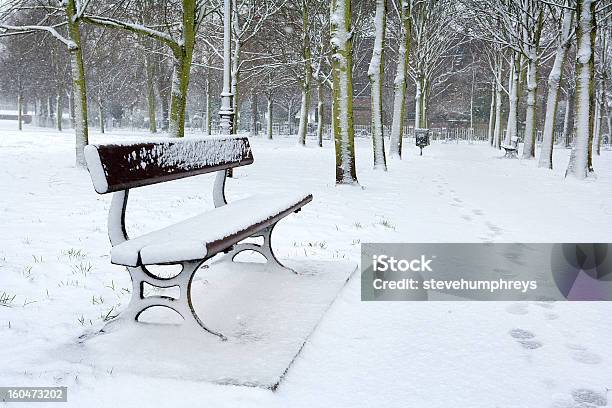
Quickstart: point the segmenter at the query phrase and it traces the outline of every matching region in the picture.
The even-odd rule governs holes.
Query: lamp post
[[[223,61],[224,65],[223,78],[223,89],[221,95],[221,105],[219,113],[220,119],[220,124],[219,124],[222,134],[232,134],[235,129],[232,129],[233,125],[234,110],[233,109],[233,95],[231,91],[231,10],[231,0],[224,0],[224,48]]]

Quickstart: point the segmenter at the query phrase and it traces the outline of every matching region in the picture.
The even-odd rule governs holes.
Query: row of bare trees
[[[354,141],[354,102],[369,95],[374,168],[386,170],[388,157],[401,159],[403,132],[408,122],[416,128],[429,128],[432,120],[468,112],[470,127],[478,119],[489,122],[490,143],[497,147],[515,141],[524,122],[524,159],[536,156],[536,131],[544,131],[539,157],[540,167],[552,167],[553,135],[560,124],[557,114],[561,92],[566,96],[563,124],[568,134],[572,119],[576,137],[568,174],[585,177],[592,171],[592,151],[598,151],[604,127],[609,127],[610,26],[610,0],[298,0],[231,0],[231,91],[233,95],[234,129],[247,128],[257,134],[261,98],[265,99],[266,113],[265,135],[272,137],[273,119],[278,109],[285,111],[289,128],[298,114],[297,141],[305,146],[315,108],[317,144],[323,145],[323,124],[330,121],[336,152],[336,182],[357,183]],[[129,0],[120,2],[79,0],[8,0],[0,6],[0,47],[4,47],[0,89],[9,87],[19,100],[19,113],[24,101],[47,113],[53,111],[61,128],[63,105],[67,105],[75,127],[77,164],[83,165],[83,146],[88,143],[89,118],[96,118],[103,132],[106,117],[143,108],[151,133],[161,129],[178,138],[184,135],[187,116],[199,116],[203,133],[210,134],[217,110],[223,55],[223,0]],[[543,71],[548,73],[546,100],[543,91]],[[543,119],[537,116],[538,110],[547,112]]]
[[[575,140],[566,174],[585,179],[593,170],[593,153],[599,154],[601,141],[603,112],[609,118],[608,84],[607,78],[611,73],[609,40],[611,27],[612,2],[605,0],[558,0],[554,1],[534,0],[468,0],[463,3],[477,24],[470,29],[469,35],[483,45],[492,80],[489,128],[491,144],[498,148],[503,144],[510,146],[518,137],[520,99],[524,99],[524,135],[522,157],[529,160],[536,157],[537,110],[540,94],[542,69],[548,70],[541,150],[539,154],[539,166],[551,169],[553,164],[554,133],[558,123],[559,97],[563,88],[565,96],[564,139],[568,141],[572,118]],[[504,103],[507,107],[506,128],[504,141],[502,110]]]

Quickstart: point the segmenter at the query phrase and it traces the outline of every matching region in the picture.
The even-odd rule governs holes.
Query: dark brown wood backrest
[[[140,142],[121,144],[89,145],[84,149],[87,165],[96,192],[103,194],[192,176],[252,164],[253,158],[248,138],[237,136],[222,136],[220,137],[192,138],[171,139],[166,138],[148,142]]]

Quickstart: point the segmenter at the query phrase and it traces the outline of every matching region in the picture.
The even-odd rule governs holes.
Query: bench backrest
[[[96,193],[103,194],[203,174],[251,164],[253,160],[251,148],[247,137],[229,136],[222,137],[157,139],[151,142],[140,142],[120,144],[88,145],[85,149],[86,162]]]

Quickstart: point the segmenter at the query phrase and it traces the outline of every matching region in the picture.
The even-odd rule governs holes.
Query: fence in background
[[[455,143],[489,143],[488,126],[482,125],[474,128],[457,126],[441,127],[430,127],[432,142]],[[104,123],[108,132],[115,128],[136,130],[143,129],[143,121],[134,121],[127,118],[119,122],[111,118]],[[296,135],[298,127],[294,125],[290,126],[286,123],[274,123],[272,127],[273,137]],[[39,127],[56,128],[56,118],[47,116],[32,115],[32,124]],[[371,125],[354,125],[355,138],[371,138]],[[569,146],[574,143],[574,134],[569,134],[568,140],[564,140],[562,131],[555,131],[554,136],[554,144]],[[203,132],[201,121],[195,121],[186,124],[186,133],[195,134]],[[403,137],[414,140],[414,126],[404,126],[403,131]],[[331,140],[332,130],[330,124],[324,124],[323,129],[323,140]],[[316,139],[316,124],[309,124],[308,139]],[[71,120],[65,113],[62,123],[64,129],[72,128]],[[602,134],[602,144],[611,147],[612,141],[609,134]],[[215,120],[211,126],[211,133],[215,135],[221,133],[218,124]],[[542,131],[537,131],[536,140],[537,145],[542,142]],[[258,125],[259,134],[263,136],[266,132],[265,126]],[[10,111],[14,110],[14,106],[0,106],[0,110]],[[517,134],[521,143],[524,138],[524,130],[520,129]],[[390,126],[384,126],[385,136],[389,136],[391,132]],[[94,128],[98,125],[98,121],[94,120],[89,123]],[[502,133],[502,140],[505,140],[505,128]],[[159,122],[158,129],[163,128]]]

